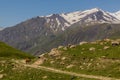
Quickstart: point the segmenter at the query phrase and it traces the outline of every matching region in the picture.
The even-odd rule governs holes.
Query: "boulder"
[[[97,42],[91,42],[91,44],[97,44]]]
[[[64,46],[58,46],[58,49],[64,48]]]
[[[83,41],[78,44],[81,45],[88,43],[88,42]]]
[[[71,64],[66,67],[68,70],[68,68],[72,68],[74,65]]]
[[[104,39],[105,42],[110,42],[112,40],[110,39]]]
[[[110,46],[104,46],[103,50],[104,49],[105,50],[110,48]]]
[[[103,45],[105,43],[101,42],[100,41],[100,45]]]
[[[67,57],[62,57],[61,60],[65,60],[66,58]]]
[[[75,48],[77,46],[75,45],[71,45],[70,48]]]
[[[67,50],[69,48],[65,47],[64,46],[63,50]]]
[[[120,44],[120,42],[116,41],[112,41],[111,44],[113,46],[119,46]]]
[[[5,75],[6,74],[0,74],[0,79],[2,79]]]
[[[89,48],[89,51],[95,51],[95,49],[96,48],[93,47]]]
[[[58,52],[57,48],[53,48],[50,53],[47,54],[51,56],[56,56],[60,55],[59,50]]]
[[[48,77],[46,76],[41,77],[44,79],[45,79]]]

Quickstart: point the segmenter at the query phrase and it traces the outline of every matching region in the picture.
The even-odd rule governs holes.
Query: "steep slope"
[[[49,51],[51,49],[60,45],[65,45],[70,43],[75,44],[76,44],[81,41],[85,40],[87,41],[91,41],[99,39],[102,39],[110,36],[111,37],[115,35],[116,38],[119,37],[119,25],[120,21],[116,16],[111,13],[104,11],[100,9],[95,8],[93,9],[83,11],[79,11],[70,13],[62,14],[54,14],[46,16],[39,16],[28,20],[16,25],[12,27],[5,28],[4,30],[0,31],[0,40],[12,46],[21,50],[29,52],[33,54],[38,54]],[[112,29],[111,27],[112,25]]]
[[[74,13],[61,14],[61,16],[65,18],[69,23],[74,24],[74,23],[79,22],[80,24],[89,22],[96,23],[96,22],[99,23],[120,23],[120,19],[119,19],[111,14],[112,13],[107,12],[97,8],[93,8],[93,9],[82,11],[72,12]]]
[[[56,35],[61,32],[65,30],[67,28],[68,22],[63,19],[63,18],[56,14],[54,14],[52,15],[48,17],[49,16],[41,17],[36,17],[21,23],[16,25],[17,26],[10,27],[5,29],[0,32],[0,40],[5,42],[12,46],[22,50],[26,50],[26,51],[31,48],[35,46],[36,46],[38,41],[41,43],[44,43],[45,40],[50,40],[54,38],[55,36]]]
[[[67,31],[63,33],[65,34],[63,34],[65,38],[64,37],[65,41],[64,39],[64,44],[70,44],[68,43],[74,44],[78,43],[82,41],[93,41],[101,39],[110,38],[120,38],[119,33],[120,35],[119,31],[120,33],[120,24],[111,24],[103,23],[105,24],[100,24],[96,23],[98,24],[93,24],[95,25],[91,24],[88,25],[86,24],[79,26],[77,24],[73,25],[74,27],[75,28],[71,27],[70,28],[66,30]]]
[[[76,44],[77,44],[82,41],[92,41],[99,40],[107,38],[115,39],[120,38],[120,24],[108,24],[104,23],[106,24],[93,24],[95,25],[91,24],[87,25],[86,24],[79,26],[77,24],[72,26],[67,29],[62,33],[58,35],[53,39],[49,41],[47,41],[43,44],[38,42],[38,45],[37,46],[32,48],[30,51],[31,52],[36,52],[36,54],[40,54],[42,50],[45,50],[46,52],[52,49],[53,48],[58,47],[60,45]]]
[[[61,72],[52,71],[45,69],[38,67],[40,66],[35,66],[34,68],[34,66],[30,64],[26,64],[24,61],[26,60],[24,59],[13,59],[13,57],[6,58],[4,57],[0,57],[0,80],[62,80],[60,79],[65,80],[72,80],[70,79],[79,80],[83,79],[86,80],[98,80],[96,79],[92,79],[93,77],[89,79],[89,77],[80,76],[72,74],[60,73]]]
[[[0,59],[1,57],[4,58],[17,58],[15,59],[20,58],[18,59],[23,58],[32,58],[34,57],[26,53],[11,47],[2,42],[0,42]]]
[[[63,17],[58,14],[51,14],[53,15],[43,16],[41,17],[44,18],[45,18],[46,22],[47,25],[55,32],[62,31],[60,30],[64,31],[69,25],[70,27],[70,23],[66,21],[68,20],[63,19],[65,18]]]
[[[120,21],[120,11],[119,11],[115,13],[114,12],[114,16],[116,16]]]
[[[47,27],[45,23],[46,20],[44,18],[36,17],[37,18],[33,18],[29,20],[28,20],[17,25],[16,26],[7,28],[0,32],[0,40],[1,40],[8,43],[9,44],[13,46],[23,50],[26,49],[31,48],[31,47],[36,45],[36,43],[34,42],[37,37],[41,37],[40,38],[43,39],[42,37],[51,36],[52,36],[53,33],[51,29],[50,31],[50,27]]]

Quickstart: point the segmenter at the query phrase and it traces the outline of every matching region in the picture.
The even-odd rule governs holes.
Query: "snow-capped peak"
[[[120,11],[118,11],[114,14],[120,14]]]
[[[120,21],[120,11],[116,12],[113,14],[113,15],[117,17],[117,19],[119,19]]]
[[[93,9],[82,11],[85,13],[86,12],[93,13],[99,11],[103,11],[101,9],[97,8],[93,8]]]
[[[38,16],[44,18],[45,18],[46,21],[49,26],[50,24],[50,28],[55,29],[53,30],[57,31],[61,28],[63,30],[64,30],[68,27],[76,23],[82,24],[83,23],[94,23],[92,24],[97,23],[120,23],[120,11],[119,11],[115,13],[111,13],[98,8],[95,8],[91,9],[83,11],[77,11],[69,13],[56,14],[52,14],[45,16]]]
[[[61,16],[65,18],[70,24],[73,24],[79,21],[81,21],[79,20],[91,13],[93,13],[99,11],[101,9],[96,8],[92,8],[94,9],[82,11],[78,11],[66,14],[61,14]]]
[[[81,23],[86,22],[95,22],[110,23],[118,23],[119,21],[118,20],[115,16],[111,15],[111,13],[104,11],[98,8],[93,8],[93,9],[82,11],[78,11],[66,14],[61,14],[62,17],[72,25],[73,24],[79,22],[83,22]]]

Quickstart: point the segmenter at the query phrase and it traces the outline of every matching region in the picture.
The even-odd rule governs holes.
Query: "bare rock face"
[[[47,16],[38,16],[25,21],[18,24],[14,26],[3,29],[2,32],[0,29],[0,41],[2,41],[16,48],[30,53],[34,55],[38,55],[47,52],[49,52],[52,48],[57,47],[60,45],[65,45],[65,46],[69,44],[79,44],[81,45],[86,43],[90,41],[94,41],[102,39],[110,38],[115,37],[119,37],[120,34],[120,20],[119,20],[114,16],[107,12],[107,13],[104,11],[100,9],[93,9],[89,10],[81,12],[81,11],[76,13],[72,12],[73,13],[59,14],[54,14]],[[118,24],[112,24],[115,22],[119,22]],[[108,39],[106,40],[109,41]]]

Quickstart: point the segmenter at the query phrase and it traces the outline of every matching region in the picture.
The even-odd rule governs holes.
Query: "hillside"
[[[37,68],[27,67],[23,65],[27,65],[26,64],[22,65],[23,64],[18,61],[20,63],[16,63],[15,61],[9,59],[5,59],[5,60],[0,58],[0,80],[57,80],[55,79],[59,80],[63,79],[61,80],[72,80],[70,79],[74,80],[78,80],[82,79],[87,80],[98,80],[96,79],[92,79],[80,77],[68,75],[67,74],[63,74],[52,72],[48,72],[50,71],[42,70]]]
[[[32,65],[32,62],[36,60],[33,56],[29,55],[28,54],[16,49],[9,46],[2,42],[0,42],[0,80],[57,80],[55,79],[60,80],[65,80],[65,79],[69,80],[73,79],[71,80],[78,80],[82,79],[87,80],[96,80],[96,79],[80,77],[76,76],[73,75],[73,76],[66,74],[57,73],[52,71],[48,71],[43,69],[43,70],[36,67],[33,67],[37,65]],[[30,58],[29,59],[31,58],[31,62],[27,64],[25,62],[26,58]]]
[[[58,14],[54,14],[43,16],[39,16],[29,19],[18,24],[14,26],[10,27],[8,27],[0,31],[0,41],[2,41],[8,44],[13,47],[21,50],[27,52],[31,53],[33,55],[37,55],[50,51],[52,48],[57,47],[60,45],[74,44],[78,44],[78,42],[83,41],[94,41],[99,39],[110,38],[119,38],[120,26],[119,12],[113,13],[108,12],[97,8],[92,8],[94,9],[91,9],[83,11],[78,11],[67,13]]]
[[[1,49],[3,49],[3,44],[5,49],[5,46],[7,50],[8,46],[9,48],[14,51],[10,51],[11,53],[15,53],[8,57],[5,56],[3,57],[0,57],[0,79],[3,80],[41,80],[39,79],[44,80],[67,80],[120,80],[120,48],[120,41],[119,39],[115,40],[107,39],[103,39],[105,40],[100,40],[92,42],[81,42],[77,45],[70,45],[70,44],[67,46],[59,46],[58,48],[54,48],[48,53],[43,54],[39,56],[39,57],[35,59],[32,59],[31,58],[32,62],[26,64],[25,61],[24,57],[16,59],[12,55],[17,56],[16,53],[19,50],[14,49],[1,42]]]
[[[40,58],[40,60],[43,60],[43,62],[38,64],[42,65],[40,66],[45,66],[61,70],[73,72],[86,74],[93,75],[99,75],[114,78],[119,78],[118,80],[120,79],[120,47],[120,40],[116,40],[104,39],[106,40],[101,40],[93,42],[82,42],[78,45],[69,45],[65,47],[64,46],[60,46],[57,48],[52,49],[49,53],[41,55]]]
[[[31,56],[31,55],[16,49],[11,47],[6,44],[2,42],[0,42],[0,58],[14,58],[19,59],[17,58],[22,59],[29,58],[33,58],[33,56]]]
[[[115,39],[120,38],[120,24],[106,24],[108,23],[102,24],[91,24],[87,25],[85,24],[78,26],[78,23],[75,24],[64,31],[63,33],[59,34],[52,39],[48,38],[45,40],[43,41],[45,42],[38,41],[38,44],[29,50],[31,52],[35,52],[37,55],[41,53],[41,51],[45,52],[44,51],[48,52],[49,51],[53,48],[58,47],[60,45],[67,46],[65,45],[72,44],[79,44],[79,42],[86,41],[90,42],[92,41],[101,40],[107,38]]]

